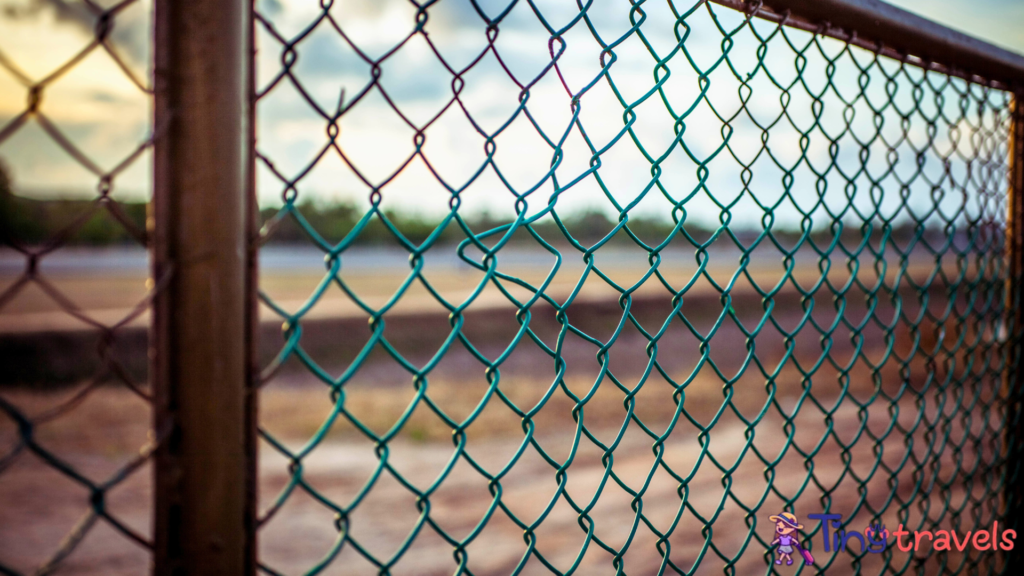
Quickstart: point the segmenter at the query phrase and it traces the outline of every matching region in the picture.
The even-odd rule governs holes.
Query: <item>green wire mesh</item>
[[[303,303],[277,303],[267,287],[260,293],[268,314],[284,324],[264,373],[263,401],[276,383],[315,378],[324,410],[302,443],[281,439],[270,421],[261,431],[268,466],[286,467],[286,481],[263,485],[260,564],[263,573],[430,574],[628,574],[791,573],[773,563],[771,514],[795,512],[816,560],[801,573],[992,573],[1005,569],[1005,555],[976,552],[822,552],[820,527],[807,513],[841,513],[847,529],[863,530],[870,522],[921,530],[987,528],[1005,515],[1007,397],[1002,378],[1017,362],[1009,356],[1005,240],[1011,95],[979,78],[973,82],[708,3],[580,3],[572,7],[528,0],[503,5],[392,2],[377,7],[400,40],[372,51],[345,3],[323,2],[296,26],[283,24],[279,6],[258,5],[257,113],[284,91],[324,129],[323,144],[289,168],[276,141],[259,132],[260,190],[275,189],[282,205],[263,227],[263,241],[296,226],[324,256],[325,273]],[[304,199],[315,173],[327,163],[366,194],[349,229],[327,231]],[[443,188],[439,222],[417,235],[386,203],[407,167],[425,164],[423,185]],[[393,171],[372,175],[360,162],[361,142],[344,143],[347,126],[385,124],[391,118],[412,138],[411,152],[392,149]],[[373,234],[409,257],[400,283],[368,294],[355,284],[360,244]],[[458,149],[429,146],[445,113],[465,119],[455,139],[482,150],[479,166],[456,180],[437,167]],[[435,115],[411,115],[399,88],[425,60],[442,69]],[[350,54],[343,82],[304,80],[302,63],[325,55],[327,45]],[[487,97],[509,113],[486,123],[470,95],[482,72],[503,77],[505,90]],[[501,156],[504,135],[524,126],[537,137],[528,161]],[[548,54],[542,66],[526,75],[511,60],[509,47],[533,42]],[[454,298],[429,266],[434,257],[473,277]],[[333,297],[353,310],[349,324],[326,324],[316,311]],[[608,225],[597,236],[580,233],[580,206],[594,207]],[[481,194],[503,205],[508,219],[489,218],[465,206]],[[446,57],[458,33],[478,42],[471,57]],[[487,444],[489,426],[510,417],[517,425],[497,444]],[[621,179],[623,148],[644,176]],[[293,519],[312,507],[324,512],[310,529]],[[430,313],[401,308],[415,298],[435,301]],[[333,453],[328,437],[337,432],[352,452]],[[544,119],[551,105],[567,113],[561,124]],[[423,442],[438,427],[451,445]],[[528,183],[518,175],[527,162],[535,169]],[[324,105],[324,93],[342,94],[336,105]],[[528,22],[535,32],[524,33],[509,21]]]

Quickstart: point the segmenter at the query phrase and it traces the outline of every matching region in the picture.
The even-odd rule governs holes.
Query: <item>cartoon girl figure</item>
[[[795,515],[784,511],[778,515],[769,516],[770,521],[775,523],[776,527],[775,538],[769,545],[777,545],[778,557],[774,563],[779,564],[785,559],[787,565],[793,565],[792,555],[795,549],[801,554],[808,565],[813,563],[813,558],[809,552],[800,546],[796,531],[803,528]]]

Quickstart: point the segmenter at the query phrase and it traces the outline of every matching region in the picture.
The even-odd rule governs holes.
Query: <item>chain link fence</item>
[[[802,519],[817,573],[991,573],[1006,569],[1006,555],[974,551],[822,551],[822,527],[807,514],[840,513],[845,531],[877,523],[914,530],[976,530],[1004,517],[1011,478],[1002,433],[1011,422],[1004,376],[1018,361],[1006,338],[1018,331],[1008,316],[1006,236],[1012,94],[997,82],[914,59],[837,27],[746,4],[741,11],[704,2],[395,4],[334,4],[293,12],[271,2],[257,6],[258,190],[275,211],[262,228],[265,244],[299,231],[324,257],[324,271],[303,298],[274,297],[280,287],[264,279],[263,312],[284,324],[264,372],[262,441],[272,451],[262,466],[261,569],[266,573],[378,574],[688,574],[772,572],[773,516],[785,510]],[[312,379],[322,387],[321,408],[303,433],[274,420],[283,397]],[[341,189],[353,203],[350,226],[330,226],[306,195]],[[287,119],[320,137],[306,141],[267,126],[288,109]],[[436,217],[424,227],[402,217],[403,208]],[[373,269],[361,269],[366,250],[373,254]]]
[[[793,1],[795,13],[739,2],[319,2],[258,1],[254,4],[157,2],[155,36],[148,1],[5,5],[0,46],[0,203],[0,573],[206,573],[325,574],[496,574],[1011,573],[1019,563],[1008,549],[868,549],[853,538],[842,551],[827,549],[837,529],[865,533],[870,524],[931,533],[1020,527],[1019,231],[1022,127],[1011,76],[992,47],[953,42],[932,63],[891,35],[884,6],[859,28]],[[238,294],[245,240],[259,244],[258,300],[240,321],[224,304]],[[774,519],[785,511],[802,523],[797,540],[814,558],[781,565]],[[230,146],[254,130],[250,182],[235,181]],[[259,461],[245,438],[250,398],[259,398]],[[250,56],[251,80],[210,71]],[[252,81],[251,111],[233,101],[238,80]],[[251,18],[253,55],[235,34],[240,15]],[[239,212],[250,209],[260,231],[248,239]],[[809,515],[841,515],[828,530]]]
[[[0,508],[0,574],[52,574],[67,565],[121,565],[141,572],[150,564],[149,478],[145,473],[154,444],[149,416],[150,400],[144,352],[150,300],[160,283],[147,282],[144,247],[149,243],[145,220],[144,174],[151,145],[149,110],[152,91],[147,80],[149,4],[130,0],[111,5],[95,3],[9,3],[2,8],[3,39],[0,43],[0,102],[0,156],[5,160],[0,178],[0,363],[4,364],[0,397]],[[82,246],[109,242],[120,245],[110,259],[135,258],[143,267],[114,282],[118,300],[114,306],[95,306],[97,273],[88,271]]]

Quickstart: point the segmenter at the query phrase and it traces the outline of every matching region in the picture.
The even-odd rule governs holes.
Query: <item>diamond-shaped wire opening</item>
[[[370,333],[379,325],[387,352],[343,361],[352,376],[334,391],[350,426],[366,425],[379,445],[345,444],[371,464],[394,463],[392,491],[439,519],[403,544],[389,535],[374,543],[368,504],[352,502],[348,536],[333,563],[401,572],[403,565],[485,573],[647,572],[750,571],[772,561],[767,515],[820,507],[916,528],[966,522],[960,509],[997,493],[1001,484],[977,482],[977,471],[1006,465],[999,450],[978,447],[1007,407],[996,392],[1007,360],[999,339],[1004,305],[1008,101],[1006,92],[879,55],[849,43],[715,6],[570,6],[541,3],[426,6],[398,3],[372,17],[336,6],[303,14],[261,12],[261,28],[282,30],[274,39],[261,35],[260,76],[324,90],[321,96],[275,103],[275,87],[257,108],[299,107],[311,119],[303,155],[261,142],[265,159],[309,171],[264,179],[288,203],[317,195],[330,172],[366,219],[342,245],[320,244],[345,262],[369,253],[361,243],[373,235],[409,262],[378,260],[377,276],[395,275],[396,285],[359,297],[397,300],[392,308],[368,310]],[[423,494],[419,482],[401,483],[419,463],[434,471],[450,464],[477,488]],[[470,526],[445,516],[461,502],[471,518],[487,518],[473,543],[449,535]],[[311,62],[318,50],[352,65],[331,75],[318,75]],[[345,93],[335,117],[313,110],[332,90]],[[413,240],[404,214],[419,213],[425,230]],[[332,18],[300,41],[298,32],[325,12]],[[421,259],[429,264],[407,289],[401,282]],[[855,551],[849,561],[870,569],[877,559]],[[339,277],[356,285],[360,272],[342,266]],[[316,157],[337,126],[337,147]],[[447,565],[434,557],[441,548],[452,555]],[[955,494],[955,510],[937,504]],[[647,491],[633,495],[653,470]],[[841,567],[845,556],[818,563]]]
[[[34,529],[4,534],[7,552],[0,557],[4,571],[44,573],[96,564],[143,571],[150,562],[150,477],[144,470],[156,439],[150,430],[148,386],[146,382],[146,319],[150,299],[162,283],[147,281],[145,207],[139,196],[146,191],[145,168],[152,136],[149,122],[150,90],[142,80],[149,55],[148,2],[125,2],[111,7],[88,3],[65,7],[12,7],[0,67],[9,94],[24,97],[22,108],[2,121],[0,143],[4,171],[0,191],[0,249],[5,254],[0,305],[3,363],[18,367],[5,375],[0,395],[5,440],[0,475],[6,526],[31,525]],[[96,245],[120,245],[102,252]]]

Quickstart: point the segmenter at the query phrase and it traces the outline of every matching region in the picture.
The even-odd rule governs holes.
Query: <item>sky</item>
[[[410,2],[339,1],[330,13],[346,37],[322,20],[297,43],[292,71],[300,87],[287,78],[272,84],[282,68],[283,46],[261,26],[258,32],[257,84],[261,91],[272,85],[257,107],[259,151],[273,166],[260,162],[257,191],[263,204],[279,203],[291,180],[300,199],[353,201],[364,207],[373,189],[380,190],[383,206],[436,217],[448,211],[455,193],[463,211],[511,216],[517,204],[532,215],[554,202],[560,210],[600,209],[612,214],[635,203],[631,213],[664,216],[680,201],[694,218],[717,220],[724,205],[735,223],[763,224],[767,205],[788,226],[798,225],[801,210],[819,216],[843,211],[855,181],[854,208],[891,215],[900,209],[899,182],[912,180],[905,203],[925,213],[932,202],[930,182],[940,182],[947,167],[954,178],[967,179],[966,166],[955,157],[946,168],[933,153],[922,166],[914,162],[915,148],[928,140],[926,121],[914,120],[904,141],[896,108],[884,110],[883,137],[898,144],[899,161],[891,172],[881,140],[869,145],[868,173],[855,176],[862,163],[858,143],[874,135],[870,105],[887,101],[884,82],[871,82],[849,121],[836,94],[824,93],[824,112],[815,126],[807,89],[780,89],[796,79],[796,56],[783,37],[769,41],[763,67],[758,65],[756,37],[747,26],[727,49],[717,24],[728,31],[743,24],[739,14],[714,5],[697,9],[680,29],[667,2],[647,2],[642,30],[615,46],[609,81],[600,75],[600,41],[611,44],[631,27],[628,1],[595,0],[587,15],[566,31],[558,71],[550,69],[549,32],[529,4],[516,2],[502,22],[492,51],[488,51],[485,22],[467,0],[443,0],[430,9],[423,34],[412,34],[417,16]],[[21,72],[0,71],[0,154],[22,195],[58,197],[93,195],[101,175],[132,159],[114,178],[115,196],[136,199],[148,196],[149,155],[131,156],[149,132],[150,99],[129,77],[148,79],[150,0],[140,0],[117,15],[110,51],[95,46],[81,62],[45,86],[40,106],[44,119],[11,124],[27,109],[28,85],[46,77],[90,43],[95,17],[82,3],[62,0],[0,0],[0,62]],[[892,3],[1009,49],[1024,53],[1024,3],[1007,0],[903,0]],[[319,17],[319,1],[259,0],[258,8],[283,38],[295,39]],[[966,153],[993,140],[972,140],[969,122],[953,129],[940,122],[935,148]],[[563,26],[578,12],[574,1],[538,0],[533,4],[552,28]],[[842,96],[859,92],[854,58],[843,56],[832,79]],[[809,51],[804,78],[812,92],[824,88],[826,62],[816,48]],[[921,104],[922,113],[958,112],[952,97],[938,104],[930,91]],[[343,94],[337,149],[329,147],[325,118],[336,112]],[[896,80],[896,106],[910,107],[913,100],[907,79]],[[46,130],[48,120],[77,151],[69,155]],[[953,216],[963,200],[952,193],[938,203]],[[480,1],[483,14],[493,16],[505,9],[498,1]],[[378,86],[368,59],[379,58],[401,45],[380,64]],[[762,127],[771,123],[770,156],[762,150]],[[695,69],[710,71],[705,102]],[[657,70],[652,53],[668,60],[669,78]],[[788,40],[799,46],[810,41],[810,35],[794,30]],[[739,77],[753,89],[743,108]],[[423,129],[422,156],[415,154],[417,128]],[[775,28],[761,21],[753,29],[766,36]],[[834,54],[841,45],[823,41],[826,54]],[[573,118],[573,95],[580,95],[577,122]],[[984,115],[973,119],[984,126],[998,121]],[[870,54],[855,50],[857,62],[868,62]],[[520,106],[519,93],[528,84],[526,106]],[[460,82],[458,103],[453,101],[453,81]],[[880,179],[881,188],[869,186],[868,174]],[[826,134],[838,140],[838,149],[830,150]],[[690,9],[689,1],[675,3],[678,12]],[[713,68],[725,49],[730,59]],[[596,174],[592,147],[600,151]],[[676,34],[687,34],[681,51]]]

